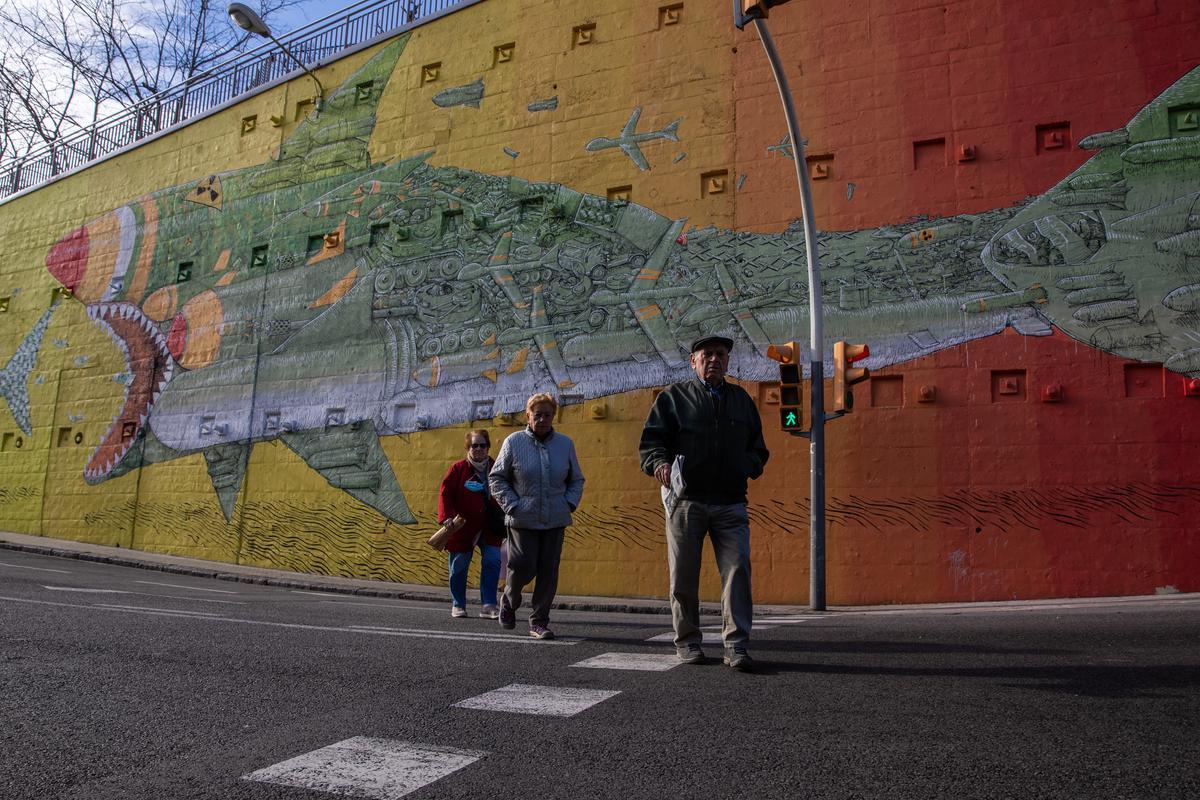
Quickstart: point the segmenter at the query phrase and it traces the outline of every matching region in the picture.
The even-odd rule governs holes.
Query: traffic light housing
[[[839,341],[834,344],[833,407],[836,412],[851,412],[853,407],[853,397],[852,386],[870,378],[870,371],[864,367],[852,367],[853,364],[869,357],[870,352],[867,344],[849,344],[843,341]]]
[[[800,349],[797,343],[794,341],[778,345],[770,345],[767,350],[768,357],[779,362],[780,385],[779,389],[780,413],[780,428],[784,431],[800,431],[804,429],[802,390],[802,377],[799,359]]]
[[[789,0],[733,0],[734,20],[736,27],[741,30],[754,19],[766,19],[768,15],[768,8],[783,4]]]

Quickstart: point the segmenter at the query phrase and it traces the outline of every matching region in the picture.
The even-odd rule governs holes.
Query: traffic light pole
[[[778,89],[784,110],[794,155],[794,163],[799,187],[809,284],[811,423],[810,448],[810,609],[820,611],[826,610],[825,555],[825,464],[823,364],[822,297],[816,229],[812,208],[812,199],[804,152],[804,141],[801,137],[792,97],[782,65],[765,20],[754,17],[753,22],[768,58]]]

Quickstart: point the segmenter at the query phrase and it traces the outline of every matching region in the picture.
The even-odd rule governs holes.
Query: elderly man
[[[641,469],[661,482],[666,521],[672,617],[677,655],[683,663],[696,664],[705,662],[699,625],[699,577],[703,543],[707,534],[712,539],[722,584],[724,663],[737,670],[749,670],[753,663],[747,649],[753,614],[751,584],[747,481],[760,476],[769,457],[757,408],[745,390],[725,381],[733,340],[719,336],[708,336],[693,342],[690,361],[696,377],[672,385],[658,395],[645,424],[639,447]]]

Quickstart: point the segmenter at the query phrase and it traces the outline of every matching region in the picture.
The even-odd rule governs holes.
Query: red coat
[[[445,549],[452,552],[465,552],[473,549],[477,535],[482,531],[479,541],[492,546],[500,546],[504,538],[492,534],[487,528],[484,503],[495,504],[486,486],[486,474],[484,478],[485,489],[481,492],[474,492],[464,487],[467,481],[478,476],[476,471],[466,458],[452,464],[439,487],[438,522],[462,515],[466,523],[448,539]],[[489,458],[488,465],[489,471],[494,461]]]

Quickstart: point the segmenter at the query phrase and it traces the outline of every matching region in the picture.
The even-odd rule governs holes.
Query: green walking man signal
[[[797,433],[804,429],[803,406],[801,389],[802,379],[799,361],[800,348],[797,342],[793,341],[785,344],[770,345],[767,350],[768,357],[779,362],[780,385],[779,390],[780,414],[780,426],[782,430]]]

